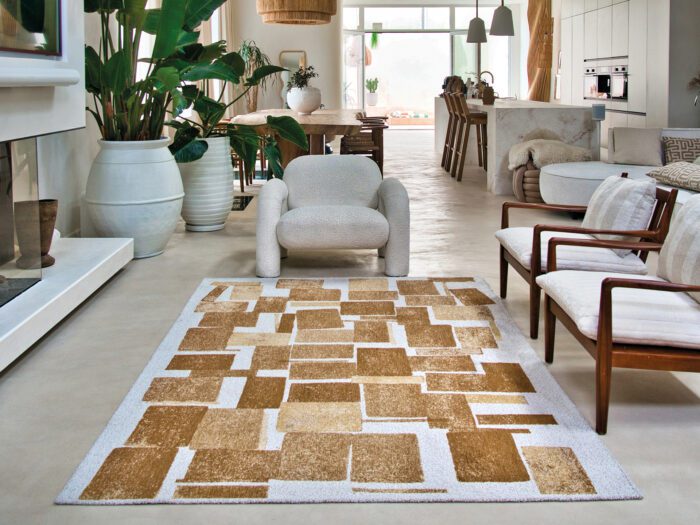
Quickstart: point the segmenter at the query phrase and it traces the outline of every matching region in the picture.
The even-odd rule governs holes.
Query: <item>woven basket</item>
[[[337,0],[256,0],[256,6],[258,14],[260,14],[264,23],[275,24],[317,25],[330,23],[332,16],[336,14],[337,10]]]
[[[513,189],[515,196],[518,201],[532,203],[542,203],[544,202],[540,193],[539,181],[540,177],[540,170],[530,160],[527,165],[517,167],[513,172]]]

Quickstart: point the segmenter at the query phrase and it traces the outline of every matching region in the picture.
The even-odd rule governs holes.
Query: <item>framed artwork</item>
[[[61,56],[61,0],[0,0],[0,51],[5,51],[53,56]]]

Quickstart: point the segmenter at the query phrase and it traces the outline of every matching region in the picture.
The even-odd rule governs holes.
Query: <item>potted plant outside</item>
[[[366,101],[368,106],[376,106],[378,101],[378,95],[377,91],[379,82],[377,78],[372,79],[367,79],[365,83],[368,92],[366,97]]]
[[[257,45],[255,41],[244,40],[241,45],[238,51],[245,63],[245,77],[251,77],[254,71],[261,67],[271,65],[271,59]],[[257,112],[259,92],[264,92],[270,80],[273,87],[277,80],[277,74],[262,78],[259,84],[250,88],[245,95],[247,113]]]
[[[309,80],[318,76],[312,65],[307,67],[301,67],[292,74],[288,83],[287,104],[293,110],[302,115],[307,115],[320,108],[321,104],[321,93],[319,89],[314,87],[309,86]]]
[[[95,117],[102,135],[101,150],[93,162],[86,186],[85,205],[99,236],[133,238],[135,258],[151,257],[162,253],[179,220],[184,194],[180,172],[173,156],[168,148],[169,140],[162,135],[169,108],[178,110],[188,104],[183,92],[186,81],[195,81],[221,73],[223,63],[213,66],[208,59],[202,67],[203,47],[197,43],[199,36],[198,28],[226,0],[162,0],[160,9],[146,9],[146,0],[84,0],[85,13],[97,13],[100,19],[101,35],[98,49],[86,46],[85,63],[86,90],[94,105],[86,109]],[[151,57],[139,57],[139,46],[144,33],[155,36]],[[147,64],[146,74],[137,76],[138,63]]]

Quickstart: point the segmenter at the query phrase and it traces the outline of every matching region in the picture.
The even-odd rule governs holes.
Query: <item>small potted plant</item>
[[[376,106],[378,101],[378,95],[377,91],[379,82],[377,78],[372,79],[367,79],[365,83],[366,87],[368,91],[367,95],[366,100],[368,106]]]
[[[307,67],[301,67],[292,74],[288,83],[287,104],[293,110],[302,115],[307,115],[318,109],[321,105],[321,93],[319,89],[309,86],[309,80],[318,76],[312,65]]]

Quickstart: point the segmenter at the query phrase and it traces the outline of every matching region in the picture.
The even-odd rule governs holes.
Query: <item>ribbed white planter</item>
[[[98,235],[102,237],[134,238],[134,254],[136,258],[151,257],[162,253],[178,222],[184,195],[182,182],[177,164],[168,148],[169,138],[148,141],[99,141],[101,148],[91,168],[86,187],[85,202],[91,220]]]
[[[287,93],[287,105],[293,110],[302,115],[307,115],[320,108],[321,104],[321,92],[318,88],[310,87],[301,88],[293,87]]]
[[[376,92],[367,92],[366,95],[366,102],[368,106],[376,106],[378,102],[378,93]]]
[[[234,174],[231,161],[229,139],[225,137],[204,138],[208,144],[208,149],[202,158],[196,161],[187,163],[179,163],[180,170],[185,191],[185,197],[182,210],[182,216],[186,223],[187,230],[194,231],[216,231],[224,228],[225,222],[232,208],[234,195]]]

